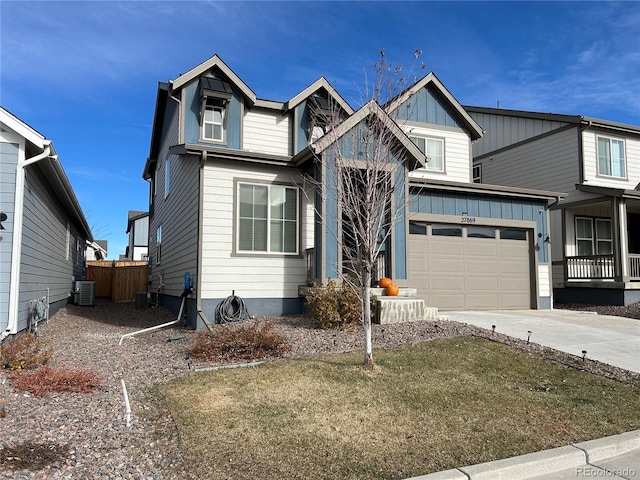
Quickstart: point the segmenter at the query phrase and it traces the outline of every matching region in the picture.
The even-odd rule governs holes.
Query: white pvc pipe
[[[131,416],[131,409],[125,383],[123,379],[121,379],[121,382],[122,386],[125,405],[126,413],[126,426],[128,427],[130,426]]]
[[[137,331],[122,335],[118,344],[121,345],[125,337],[130,337],[139,334],[144,333],[166,327],[180,322],[186,297],[183,297],[180,309],[178,314],[178,318],[176,320],[162,324],[157,326],[151,327]]]

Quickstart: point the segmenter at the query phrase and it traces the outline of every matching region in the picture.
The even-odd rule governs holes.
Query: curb
[[[462,467],[410,478],[405,480],[469,480],[524,479],[549,475],[570,469],[575,469],[632,452],[637,449],[640,455],[640,429],[616,435],[556,448],[470,466]]]

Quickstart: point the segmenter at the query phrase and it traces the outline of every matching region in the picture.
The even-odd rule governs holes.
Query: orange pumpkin
[[[386,294],[389,296],[398,296],[399,292],[399,288],[397,285],[393,285],[393,284],[386,287]]]
[[[381,288],[386,288],[394,283],[392,281],[390,278],[384,277],[378,281],[378,286]]]

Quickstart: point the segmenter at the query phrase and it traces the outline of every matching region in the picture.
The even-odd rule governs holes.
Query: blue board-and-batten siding
[[[444,126],[462,128],[464,127],[432,87],[428,86],[421,89],[417,92],[406,102],[398,109],[398,118],[402,120]]]
[[[202,98],[200,94],[199,81],[194,81],[184,88],[185,115],[184,116],[184,139],[185,143],[208,145],[218,148],[227,148],[241,150],[241,144],[240,137],[242,129],[242,98],[234,89],[226,113],[225,124],[226,140],[224,143],[212,142],[202,142],[200,139],[200,119],[202,103]]]
[[[489,198],[475,194],[460,192],[452,192],[427,189],[417,189],[411,191],[409,212],[448,215],[461,215],[465,214],[472,217],[510,220],[535,221],[537,232],[546,233],[547,214],[546,203],[537,201],[518,198],[500,197]],[[548,261],[547,248],[540,248],[537,252],[539,262],[544,263]]]

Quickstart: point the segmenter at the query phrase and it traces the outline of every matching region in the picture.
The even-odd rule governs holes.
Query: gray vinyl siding
[[[486,184],[511,186],[569,193],[575,190],[575,185],[579,180],[580,176],[579,167],[579,150],[578,131],[574,128],[569,128],[558,132],[485,157],[477,162],[482,165],[482,182]]]
[[[17,144],[4,142],[0,144],[0,212],[7,214],[7,220],[2,223],[4,230],[0,230],[0,333],[7,328],[8,322],[9,299],[10,287],[12,246],[13,242],[15,195],[16,168],[18,160],[18,154],[19,148]]]
[[[513,144],[527,140],[542,134],[547,133],[567,125],[567,123],[541,119],[526,118],[504,115],[498,115],[469,111],[469,113],[483,129],[485,133],[481,139],[473,145],[473,156],[476,157]]]
[[[18,331],[24,330],[28,324],[30,301],[47,295],[49,288],[49,301],[53,306],[53,311],[67,303],[72,289],[74,279],[82,280],[84,273],[84,257],[86,238],[80,236],[78,230],[49,186],[48,181],[37,163],[26,168],[25,193],[24,201],[18,322]],[[67,225],[69,225],[69,251],[67,260]],[[79,241],[82,248],[76,248]]]
[[[154,201],[153,214],[150,219],[149,236],[149,254],[152,279],[151,290],[156,291],[160,282],[158,275],[162,275],[163,294],[178,296],[183,293],[184,273],[189,271],[194,287],[197,276],[199,190],[199,158],[187,156],[171,155],[170,176],[170,193],[165,199],[165,167],[169,148],[178,143],[178,117],[177,110],[169,105],[166,112],[170,117],[170,126],[161,143],[159,159],[157,166],[156,178],[158,185]],[[162,226],[161,263],[156,266],[156,233],[159,226]]]

